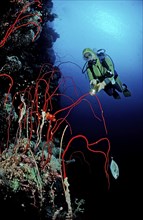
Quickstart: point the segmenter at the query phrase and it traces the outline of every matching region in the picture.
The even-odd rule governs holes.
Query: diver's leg
[[[113,84],[109,84],[105,86],[104,91],[110,96],[112,96],[116,99],[120,99],[121,98],[117,91],[115,91],[115,90],[112,85]]]
[[[123,85],[118,76],[115,78],[115,80],[116,84],[115,82],[114,88],[120,92],[124,91],[123,90]]]
[[[116,84],[114,86],[115,89],[120,92],[123,92],[124,96],[127,97],[131,96],[131,92],[130,92],[125,84],[122,84],[122,82],[120,80],[118,76],[117,76],[116,80],[115,78]]]
[[[110,96],[114,95],[113,94],[113,89],[106,89],[105,87],[104,91]]]
[[[106,85],[104,89],[105,92],[110,96],[112,96],[113,92],[112,84],[110,83]]]

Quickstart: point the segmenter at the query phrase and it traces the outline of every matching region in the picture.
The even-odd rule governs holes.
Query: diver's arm
[[[98,92],[106,87],[106,85],[108,85],[110,83],[113,85],[116,83],[114,77],[109,77],[111,78],[106,78],[101,82],[97,84],[98,86]]]
[[[98,90],[97,84],[97,80],[95,79],[94,78],[92,73],[90,69],[88,67],[87,71],[87,75],[90,83],[90,92],[88,92],[92,95],[94,95]]]
[[[105,81],[103,81],[97,84],[97,92],[98,92],[103,89],[104,89],[106,85],[107,85]]]
[[[89,82],[92,82],[90,81],[94,79],[94,78],[92,73],[90,69],[88,67],[87,71],[87,75],[89,80]]]
[[[113,75],[112,77],[108,78],[106,78],[101,82],[97,84],[98,86],[98,92],[106,87],[106,85],[108,85],[110,83],[113,85],[116,83]]]
[[[90,94],[93,95],[100,91],[101,90],[105,88],[106,84],[104,81],[103,81],[99,83],[98,83],[96,79],[95,82],[94,81],[92,85],[90,82],[91,87]],[[95,79],[91,80],[91,83],[93,80]]]

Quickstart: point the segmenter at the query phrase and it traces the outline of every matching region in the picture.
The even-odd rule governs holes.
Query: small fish
[[[112,159],[110,164],[110,168],[112,175],[115,179],[117,179],[119,175],[119,168],[117,164],[113,159],[113,157],[110,159]]]

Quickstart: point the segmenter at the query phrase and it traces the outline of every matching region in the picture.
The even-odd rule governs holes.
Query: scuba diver
[[[93,95],[100,91],[100,90],[104,90],[109,96],[113,96],[115,99],[119,99],[121,98],[118,92],[123,93],[125,97],[127,97],[131,96],[131,94],[126,85],[121,82],[117,73],[115,69],[114,68],[114,64],[112,60],[109,55],[106,54],[104,49],[100,49],[95,52],[91,49],[89,48],[85,48],[83,51],[83,56],[86,61],[85,65],[83,66],[82,73],[88,72],[87,73],[90,84],[91,90],[90,89],[90,94]]]

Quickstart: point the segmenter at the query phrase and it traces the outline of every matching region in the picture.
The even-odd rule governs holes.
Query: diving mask
[[[84,55],[85,60],[86,59],[90,59],[89,60],[92,58],[92,54],[90,52],[86,52]]]

